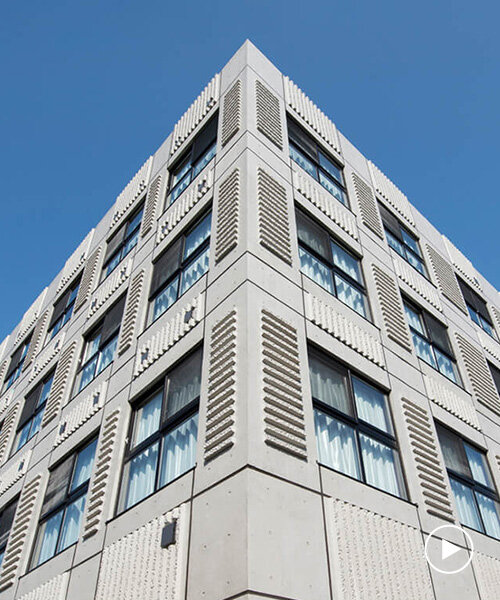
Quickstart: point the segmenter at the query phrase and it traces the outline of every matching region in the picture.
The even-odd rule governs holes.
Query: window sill
[[[164,215],[168,212],[170,208],[176,205],[183,197],[193,186],[197,181],[199,184],[199,180],[203,174],[207,174],[209,168],[213,168],[216,157],[216,154],[203,168],[190,182],[188,185],[173,202],[167,204],[171,194],[171,190],[168,191],[165,197],[165,201],[163,210],[160,216],[161,219]],[[206,177],[207,181],[210,177]]]

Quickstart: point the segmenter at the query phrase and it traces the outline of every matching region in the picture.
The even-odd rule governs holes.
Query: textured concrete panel
[[[65,394],[72,365],[76,353],[77,341],[75,340],[62,352],[57,365],[48,399],[47,400],[42,422],[42,427],[46,426],[53,419],[57,416]]]
[[[141,303],[141,299],[145,276],[145,270],[143,269],[134,275],[130,285],[124,311],[117,351],[120,356],[125,351],[131,346],[135,336],[139,310]]]
[[[256,108],[257,129],[280,149],[283,149],[283,129],[281,121],[279,102],[278,98],[263,84],[257,79],[255,83]]]
[[[27,471],[32,451],[31,448],[16,455],[15,460],[4,470],[2,470],[0,477],[0,496],[4,494],[9,489],[20,479],[24,476]]]
[[[31,382],[42,373],[47,372],[49,367],[53,365],[63,346],[66,333],[63,329],[53,340],[51,340],[47,345],[39,354],[36,359],[29,377],[29,382]]]
[[[19,597],[19,600],[65,600],[69,577],[69,571],[57,576],[37,587],[34,590]]]
[[[225,95],[223,101],[221,136],[221,144],[223,148],[240,129],[241,125],[242,96],[241,87],[241,80],[237,80]]]
[[[141,237],[144,237],[154,226],[156,219],[156,214],[160,199],[163,186],[163,181],[164,177],[162,172],[155,177],[150,186],[147,193],[141,227]]]
[[[452,267],[445,258],[430,245],[425,245],[430,263],[440,290],[443,294],[449,300],[465,313],[468,314],[465,303]]]
[[[88,319],[98,312],[101,307],[110,305],[119,294],[117,292],[122,290],[131,273],[133,260],[130,258],[118,266],[99,286],[93,296],[90,303],[87,318]]]
[[[0,464],[7,459],[14,425],[17,413],[19,406],[19,402],[11,406],[4,419],[0,433]]]
[[[375,197],[370,186],[355,173],[353,171],[352,178],[356,197],[362,221],[366,227],[367,227],[382,239],[384,239],[383,229]]]
[[[479,590],[481,595],[481,600],[498,600],[500,588],[500,561],[499,559],[476,552],[473,559],[473,565]]]
[[[410,204],[405,194],[377,167],[370,161],[368,161],[370,171],[375,189],[397,212],[404,220],[413,226],[415,225],[411,212]]]
[[[424,277],[415,269],[393,252],[393,262],[397,276],[423,298],[438,310],[442,312],[442,306],[437,289]]]
[[[424,380],[428,397],[434,402],[449,412],[462,420],[476,429],[481,429],[475,408],[471,400],[467,401],[462,395],[460,395],[449,385],[444,384],[436,378],[424,374]]]
[[[110,227],[110,229],[114,228],[136,205],[137,201],[142,198],[148,184],[153,160],[154,157],[150,156],[120,194],[116,200]]]
[[[219,185],[217,203],[218,201],[217,219],[215,231],[215,262],[218,263],[233,249],[237,246],[239,233],[240,219],[240,172],[239,168],[235,168]]]
[[[83,306],[90,296],[92,291],[102,248],[98,246],[87,259],[83,273],[77,297],[75,301],[74,308],[75,313]]]

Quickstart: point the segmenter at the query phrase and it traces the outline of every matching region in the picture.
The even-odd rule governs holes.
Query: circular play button
[[[425,543],[425,555],[428,562],[432,568],[441,573],[446,574],[450,574],[457,573],[467,567],[472,560],[473,550],[473,545],[471,537],[465,530],[460,527],[452,525],[443,525],[433,530],[429,535]]]

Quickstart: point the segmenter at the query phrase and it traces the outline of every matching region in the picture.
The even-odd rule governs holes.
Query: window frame
[[[131,411],[122,463],[119,490],[117,496],[115,510],[115,516],[122,515],[176,480],[195,467],[196,463],[191,468],[181,473],[172,480],[160,486],[162,460],[163,440],[170,433],[193,416],[199,414],[201,388],[198,396],[176,412],[173,416],[166,419],[169,377],[177,368],[190,359],[197,353],[201,353],[200,362],[200,382],[201,382],[203,358],[203,346],[199,344],[187,352],[168,369],[156,383],[151,386],[137,398],[129,402]],[[125,502],[128,479],[125,475],[128,465],[135,457],[158,444],[158,454],[153,491],[125,509]],[[159,422],[158,428],[146,438],[134,446],[134,433],[139,411],[160,392],[162,393]]]
[[[484,521],[476,495],[476,491],[494,501],[497,506],[497,515],[500,522],[500,497],[497,490],[490,465],[488,459],[488,452],[462,436],[454,430],[440,422],[436,421],[436,429],[438,433],[438,439],[443,456],[443,460],[450,482],[452,479],[463,485],[472,491],[472,496],[474,500],[474,505],[482,530],[478,530],[471,526],[461,523],[461,525],[483,534],[493,539],[500,540],[500,539],[487,533],[485,528]],[[467,445],[477,452],[481,454],[483,458],[483,465],[485,465],[491,482],[493,487],[491,488],[468,476],[458,472],[448,466],[445,461],[439,434],[440,429],[445,430],[447,435],[451,435],[457,439],[461,444],[461,448],[466,458],[469,469],[472,473],[472,471],[465,447]],[[454,497],[455,506],[457,504]]]
[[[404,501],[410,501],[408,487],[401,457],[401,453],[394,425],[394,420],[389,399],[389,392],[361,375],[346,364],[326,353],[314,345],[308,343],[308,364],[311,356],[345,376],[347,382],[346,389],[348,396],[348,401],[352,414],[347,414],[314,396],[311,387],[311,395],[313,411],[318,410],[331,418],[348,426],[354,432],[356,457],[360,473],[360,479],[321,462],[318,453],[318,463],[322,466],[372,488]],[[367,482],[360,440],[361,434],[390,448],[397,457],[397,461],[394,465],[401,495],[397,495]],[[356,402],[353,381],[353,377],[377,390],[385,396],[385,407],[391,431],[386,432],[359,418]]]
[[[22,347],[21,354],[18,361],[13,369],[10,367],[13,365],[9,365],[9,370],[5,376],[2,393],[6,392],[19,378],[22,372],[24,363],[28,352],[32,337],[30,334],[29,336],[16,350],[11,356],[11,362],[14,357],[16,353]]]
[[[345,306],[366,320],[372,323],[372,313],[362,265],[362,258],[347,247],[330,232],[327,228],[312,217],[297,204],[295,210],[296,223],[298,220],[297,215],[312,222],[314,226],[318,227],[327,235],[329,240],[328,251],[328,260],[305,242],[300,239],[297,226],[297,240],[299,251],[299,264],[300,262],[300,249],[304,250],[311,255],[326,268],[330,271],[333,288],[333,292],[331,292],[302,271],[302,267],[300,265],[300,273],[332,295]],[[361,294],[364,299],[365,315],[360,313],[346,303],[341,300],[337,291],[337,284],[335,280],[335,274],[345,280]],[[348,273],[336,265],[333,258],[332,243],[337,246],[355,260],[358,266],[361,282],[359,282]]]
[[[0,571],[2,568],[3,562],[5,558],[5,552],[7,547],[15,517],[20,496],[18,494],[15,498],[6,503],[0,512],[0,524],[3,519],[6,512],[10,509],[14,508],[12,515],[12,519],[10,523],[9,532],[6,541],[0,545]]]
[[[422,361],[443,376],[452,383],[463,389],[463,380],[458,366],[458,362],[453,350],[448,332],[448,327],[430,313],[416,304],[406,296],[403,296],[403,309],[405,313],[405,318],[412,338],[412,342],[418,359]],[[426,319],[426,315],[428,315],[440,324],[446,331],[448,341],[452,354],[445,348],[434,342],[429,332],[429,328]],[[414,335],[423,340],[430,348],[435,362],[435,366],[419,356],[412,336]],[[440,353],[452,363],[454,373],[456,377],[456,381],[452,380],[438,368],[439,364],[437,359],[436,350]],[[413,327],[409,321],[406,311],[406,306],[419,316],[420,323],[425,332],[425,335]]]
[[[145,202],[145,195],[139,202],[138,206],[127,218],[113,234],[106,240],[107,247],[114,237],[119,235],[120,230],[123,226],[125,230],[123,238],[117,247],[102,265],[101,274],[99,283],[101,283],[109,277],[118,267],[129,254],[131,254],[138,244],[140,235],[140,230],[144,214]],[[132,231],[127,230],[129,225],[136,219],[139,214],[141,215],[140,219]],[[130,241],[133,237],[137,237],[134,245],[128,249],[126,253],[122,254]],[[113,268],[108,272],[108,267],[119,254],[119,259]]]
[[[61,299],[68,291],[70,292],[68,296],[66,305],[63,311],[57,319],[48,330],[45,340],[45,345],[49,343],[63,328],[72,318],[74,307],[83,275],[81,273],[76,279],[65,291],[61,296]],[[61,322],[60,326],[56,329],[57,324]],[[53,311],[55,310],[56,302],[53,306]],[[69,312],[69,316],[67,316]]]
[[[212,222],[213,212],[211,204],[207,209],[202,211],[161,253],[153,262],[153,274],[156,263],[172,249],[182,239],[181,245],[179,249],[179,254],[180,258],[178,266],[172,273],[155,292],[151,292],[151,285],[148,297],[147,325],[149,326],[160,318],[186,293],[191,289],[192,285],[181,293],[182,275],[208,248],[210,253],[210,249],[212,234]],[[183,258],[185,247],[187,237],[210,215],[210,232],[207,238],[187,257]],[[155,301],[177,278],[176,298],[171,305],[156,317],[154,316],[155,308]],[[208,271],[207,267],[207,271],[198,279],[192,284],[195,285]]]
[[[216,113],[206,124],[194,138],[189,146],[175,162],[168,169],[168,184],[164,204],[164,211],[177,201],[180,196],[187,190],[196,178],[206,169],[216,156],[218,136],[217,137],[218,121],[218,114]],[[193,158],[196,148],[196,142],[202,139],[203,133],[207,131],[211,127],[215,127],[215,136],[206,146],[193,163]],[[189,168],[180,180],[172,186],[175,177],[183,165],[189,163]],[[172,194],[182,183],[186,178],[189,173],[189,180],[186,186],[180,191],[176,197],[172,199]],[[197,173],[194,173],[196,166],[206,158],[212,151],[213,153],[209,159]]]
[[[292,146],[294,150],[305,157],[305,159],[312,163],[316,171],[316,176],[314,176],[306,170],[289,153],[290,159],[319,184],[342,205],[350,211],[351,208],[344,175],[344,166],[318,143],[304,128],[298,121],[287,112],[287,130],[289,146]],[[297,128],[306,138],[315,154],[300,146],[293,138],[293,128]],[[320,154],[324,156],[340,173],[341,177],[341,182],[321,165]],[[320,174],[328,180],[332,182],[334,186],[338,188],[345,202],[341,202],[321,181]]]
[[[496,330],[485,300],[466,282],[461,277],[457,276],[457,280],[468,311],[470,319],[488,335],[494,340],[499,341],[498,335]]]
[[[49,510],[45,514],[40,513],[38,521],[28,564],[28,572],[33,570],[45,564],[50,560],[68,549],[78,543],[79,534],[75,542],[62,549],[58,549],[64,527],[67,508],[76,501],[85,496],[85,501],[82,514],[82,521],[85,514],[86,496],[87,496],[94,468],[97,449],[99,438],[98,434],[93,434],[75,448],[71,453],[60,460],[54,465],[50,469],[48,482],[50,482],[50,475],[70,457],[72,457],[71,475],[66,484],[64,500]],[[54,554],[45,560],[34,565],[34,561],[42,525],[60,512],[62,512],[62,516],[60,521]],[[93,443],[97,443],[92,460],[92,464],[88,479],[73,490],[70,489],[75,473],[78,456]],[[48,486],[47,484],[42,505],[42,511],[46,497]],[[81,530],[82,522],[80,522],[80,532]]]

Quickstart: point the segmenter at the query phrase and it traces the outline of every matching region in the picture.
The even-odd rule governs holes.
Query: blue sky
[[[461,0],[421,3],[358,1],[237,0],[204,2],[106,1],[53,2],[3,3],[0,25],[0,72],[3,90],[0,99],[0,167],[2,183],[0,229],[0,340],[8,334],[43,287],[51,281],[84,235],[98,222],[137,168],[161,143],[185,109],[246,38],[250,39],[284,72],[290,76],[335,122],[347,137],[384,170],[422,212],[463,251],[498,289],[500,285],[498,253],[498,224],[500,217],[497,185],[500,95],[498,5],[492,2],[466,3]]]

